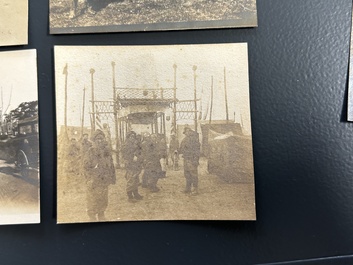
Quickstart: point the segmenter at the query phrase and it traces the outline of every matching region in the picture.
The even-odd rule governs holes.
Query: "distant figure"
[[[173,166],[173,170],[178,170],[179,168],[178,162],[179,160],[179,141],[176,136],[175,134],[171,134],[171,137],[169,147],[169,156],[172,162]]]
[[[92,142],[90,141],[87,133],[84,133],[82,137],[81,144],[81,154],[84,154],[88,152],[88,151],[92,146]]]
[[[115,184],[116,180],[115,171],[111,151],[106,142],[104,133],[98,129],[95,132],[92,138],[93,145],[84,156],[84,175],[86,180],[87,192],[87,213],[91,221],[105,221],[105,211],[108,205],[108,188],[110,184]]]
[[[138,191],[139,181],[139,176],[142,170],[142,156],[141,152],[142,152],[140,143],[137,138],[135,132],[131,131],[127,135],[127,139],[123,146],[122,151],[122,155],[125,161],[126,174],[125,177],[127,181],[126,191],[128,197],[128,201],[133,202],[140,200],[144,197],[140,195]]]
[[[85,155],[89,150],[92,146],[92,142],[90,141],[87,133],[85,133],[82,135],[81,144],[81,153],[80,157],[81,157],[80,161],[81,165],[81,175],[83,175],[84,169],[84,159]]]
[[[186,185],[184,193],[188,194],[192,192],[193,187],[193,193],[196,194],[198,193],[198,169],[200,154],[200,145],[199,140],[198,133],[194,131],[188,127],[185,127],[184,130],[185,137],[182,141],[180,147],[180,153],[183,154],[184,162],[184,175],[186,179]]]
[[[110,129],[108,123],[104,123],[103,126],[103,130],[105,137],[106,141],[107,141],[110,148],[112,148],[112,136],[110,132]]]
[[[157,187],[157,183],[159,178],[163,177],[163,174],[160,161],[161,157],[160,155],[160,151],[158,147],[158,138],[156,134],[153,134],[147,137],[146,137],[142,145],[144,164],[144,173],[142,179],[142,187],[148,187],[151,192],[157,192],[161,190]]]
[[[68,147],[67,152],[64,158],[65,160],[64,166],[64,170],[68,173],[78,174],[79,173],[79,169],[77,166],[80,156],[80,148],[75,138],[72,138]]]

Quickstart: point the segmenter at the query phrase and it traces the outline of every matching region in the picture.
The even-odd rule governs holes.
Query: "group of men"
[[[122,148],[122,154],[125,162],[127,186],[126,190],[129,201],[135,201],[143,199],[138,190],[140,182],[140,175],[143,169],[143,173],[141,177],[141,186],[148,189],[152,192],[159,192],[157,185],[158,179],[166,177],[166,172],[163,168],[163,162],[167,157],[167,146],[163,135],[151,134],[153,135],[145,134],[142,138],[133,131],[130,131],[127,136],[127,139]],[[188,127],[185,127],[184,132],[185,136],[180,145],[175,135],[171,136],[169,148],[169,155],[172,161],[174,167],[177,162],[179,154],[182,154],[184,159],[184,174],[186,181],[184,192],[188,194],[192,192],[198,194],[198,169],[200,154],[200,149],[199,134]]]
[[[166,158],[166,145],[162,138],[155,134],[150,135],[146,134],[142,137],[138,135],[133,131],[131,131],[127,134],[127,138],[122,148],[122,155],[125,162],[127,186],[126,190],[129,201],[141,200],[142,196],[138,192],[138,187],[140,183],[140,174],[144,168],[141,184],[143,188],[147,188],[152,192],[157,192],[160,190],[157,186],[158,179],[165,177],[166,173],[162,168],[161,160]]]
[[[126,140],[123,144],[121,150],[125,165],[126,193],[129,202],[136,202],[144,198],[139,192],[139,187],[145,188],[152,192],[159,192],[160,190],[157,185],[159,178],[166,178],[166,170],[164,164],[168,157],[167,146],[164,135],[146,133],[142,135],[137,135],[134,131],[130,131],[126,136]],[[86,184],[87,213],[91,221],[101,220],[105,220],[104,213],[108,205],[108,190],[109,186],[116,183],[116,176],[111,147],[103,131],[99,129],[95,131],[90,141],[87,134],[84,134],[80,142],[80,162],[73,166],[77,168],[81,168]],[[173,164],[177,163],[177,158],[179,153],[183,155],[184,161],[184,175],[186,180],[185,193],[192,193],[197,194],[198,190],[198,169],[200,153],[200,146],[198,133],[186,127],[184,131],[185,137],[180,144],[175,136],[171,136],[169,151]],[[78,156],[78,143],[72,139],[71,147],[65,159],[71,162],[76,160],[72,159]]]

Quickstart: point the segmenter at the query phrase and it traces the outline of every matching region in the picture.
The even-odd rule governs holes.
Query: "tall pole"
[[[65,103],[64,110],[64,119],[65,135],[67,141],[69,137],[68,138],[67,123],[67,100],[68,102],[67,97],[67,88],[68,72],[68,65],[66,64],[64,68],[63,73],[65,76],[65,101],[64,105]]]
[[[196,80],[196,74],[197,66],[195,65],[193,66],[194,78],[194,128],[196,133],[197,131],[197,119],[198,121],[197,116],[197,97]]]
[[[119,168],[120,168],[120,156],[119,158],[120,151],[119,146],[120,148],[119,136],[118,117],[117,99],[116,92],[115,72],[115,65],[116,65],[114,61],[111,62],[112,68],[112,79],[113,85],[112,83],[113,93],[113,107],[114,115],[115,129],[115,133],[116,151],[116,167]]]
[[[175,134],[177,134],[177,125],[176,121],[177,117],[176,112],[176,106],[177,102],[176,91],[177,87],[176,86],[176,75],[177,65],[175,64],[173,65],[174,71],[174,77],[173,98],[173,129]]]
[[[92,111],[92,136],[95,131],[95,110],[94,93],[94,81],[93,76],[95,72],[96,71],[92,68],[90,69],[91,79],[91,95]]]
[[[224,66],[224,83],[225,99],[226,115],[226,123],[228,123],[229,119],[228,101],[227,96],[226,80],[226,69]]]
[[[82,102],[83,100],[82,109],[82,118],[81,123],[82,121],[81,126],[81,137],[83,137],[84,131],[84,125],[85,109],[85,95],[86,89],[84,86],[83,93],[83,97]]]
[[[211,100],[210,109],[209,124],[211,124],[212,120],[212,116],[213,100],[213,77],[212,75],[211,82]]]
[[[203,85],[201,88],[200,104],[200,108],[199,113],[198,120],[201,120],[202,118],[203,105],[202,107],[203,100]]]

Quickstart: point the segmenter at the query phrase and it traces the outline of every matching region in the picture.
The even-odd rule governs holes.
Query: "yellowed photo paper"
[[[0,224],[40,223],[39,170],[39,143],[38,120],[37,72],[37,65],[36,50],[20,50],[22,51],[0,52],[0,145]]]
[[[0,0],[0,46],[21,45],[28,44],[28,0]]]
[[[253,27],[257,27],[257,17],[256,0],[214,0],[210,1],[206,0],[135,0],[131,1],[127,0],[50,0],[50,34],[104,32],[141,31],[174,30],[212,28],[224,28]]]
[[[56,114],[57,124],[57,223],[154,220],[255,220],[254,178],[250,113],[247,43],[231,44],[150,46],[55,46]]]

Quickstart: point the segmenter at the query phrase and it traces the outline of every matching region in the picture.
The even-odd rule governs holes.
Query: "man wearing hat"
[[[92,139],[93,144],[84,156],[84,173],[86,181],[87,189],[86,193],[87,197],[87,213],[91,221],[106,221],[104,213],[108,205],[108,189],[109,185],[114,184],[116,180],[115,171],[110,149],[105,139],[104,133],[99,129],[94,132]]]
[[[139,176],[142,170],[142,159],[141,154],[142,156],[141,144],[138,140],[135,131],[130,131],[127,135],[126,141],[122,149],[122,155],[125,161],[126,174],[125,175],[127,182],[126,190],[129,202],[134,202],[143,198],[138,192]]]
[[[186,186],[184,192],[187,194],[191,193],[193,187],[193,193],[196,194],[198,193],[198,169],[200,154],[200,145],[199,140],[198,133],[194,131],[189,127],[185,127],[183,133],[185,136],[180,145],[180,152],[183,156],[184,160],[184,174],[186,181]]]

